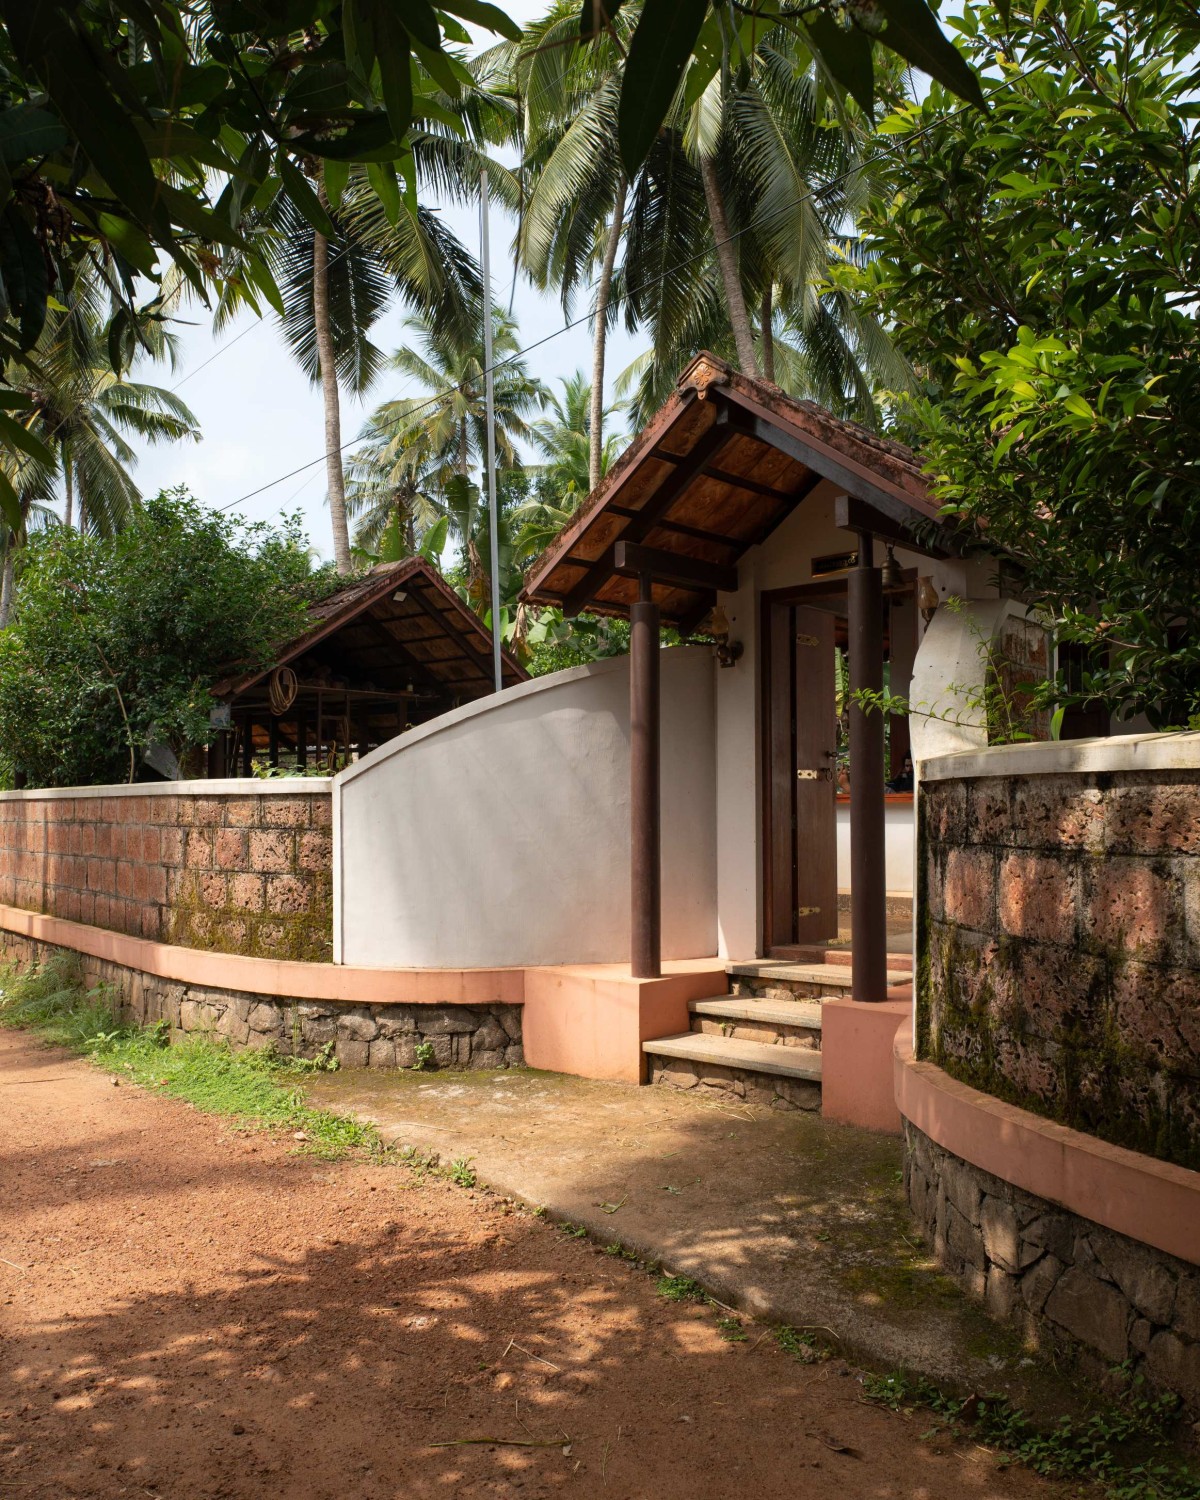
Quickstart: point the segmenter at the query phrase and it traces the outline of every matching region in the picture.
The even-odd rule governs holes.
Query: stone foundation
[[[821,1084],[802,1079],[779,1077],[689,1060],[651,1057],[648,1082],[683,1089],[702,1088],[715,1092],[723,1092],[739,1100],[781,1110],[819,1111],[821,1107]]]
[[[1157,1387],[1178,1393],[1193,1411],[1200,1412],[1200,1269],[1022,1191],[945,1150],[906,1120],[905,1186],[910,1205],[940,1264],[997,1318],[1017,1327],[1032,1344],[1075,1353],[1099,1377],[1111,1366],[1129,1361]]]
[[[43,961],[53,954],[72,953],[86,984],[111,986],[121,1018],[144,1025],[166,1020],[173,1031],[225,1038],[234,1048],[274,1046],[281,1055],[314,1058],[332,1043],[333,1054],[344,1067],[412,1067],[418,1044],[430,1043],[437,1067],[490,1069],[524,1065],[521,1007],[517,1005],[359,1004],[278,997],[185,984],[4,932],[0,944],[5,956],[18,962]]]

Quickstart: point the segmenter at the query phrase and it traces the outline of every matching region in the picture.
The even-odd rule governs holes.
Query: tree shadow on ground
[[[60,1310],[7,1340],[1,1426],[16,1492],[34,1497],[157,1495],[165,1497],[363,1497],[577,1493],[702,1498],[738,1494],[947,1499],[1043,1494],[1027,1474],[1002,1474],[970,1450],[920,1444],[913,1423],[861,1403],[855,1374],[835,1361],[805,1369],[767,1342],[725,1344],[710,1309],[676,1307],[656,1297],[648,1277],[529,1217],[435,1182],[411,1188],[406,1174],[342,1166],[279,1183],[246,1211],[264,1230],[286,1209],[286,1246],[231,1259],[232,1244],[218,1232],[200,1284],[127,1292],[115,1276],[106,1306],[90,1311]],[[311,1199],[310,1244],[295,1250],[296,1222]]]

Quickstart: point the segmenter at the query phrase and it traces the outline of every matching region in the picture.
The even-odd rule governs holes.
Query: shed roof
[[[624,615],[638,596],[638,577],[617,546],[652,549],[660,564],[667,553],[671,563],[655,570],[653,594],[665,619],[689,629],[698,625],[716,601],[717,587],[736,588],[735,564],[749,548],[759,544],[825,479],[834,481],[851,497],[839,506],[839,524],[864,528],[920,551],[941,555],[959,548],[942,523],[919,461],[908,448],[834,416],[814,402],[792,399],[767,382],[747,377],[706,351],[685,368],[674,391],[529,574],[523,596],[530,601],[560,605],[568,615],[582,611]]]
[[[310,608],[311,627],[278,650],[268,667],[217,683],[211,690],[216,698],[236,698],[264,681],[276,667],[292,663],[321,647],[326,654],[335,647],[338,659],[385,688],[400,687],[412,677],[451,696],[470,700],[494,692],[491,633],[427,560],[418,557],[376,566]],[[504,686],[525,680],[528,674],[508,652],[501,652]]]

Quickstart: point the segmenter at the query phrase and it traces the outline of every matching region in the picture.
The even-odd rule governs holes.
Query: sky
[[[195,414],[204,436],[198,444],[134,445],[139,457],[133,475],[144,495],[182,484],[207,506],[226,508],[251,520],[271,520],[298,509],[303,515],[311,543],[325,557],[333,553],[325,495],[323,417],[319,388],[312,386],[289,355],[273,313],[259,319],[245,312],[214,339],[206,309],[197,304],[182,313],[180,361],[174,374],[163,366],[143,366],[136,377],[173,389]],[[493,295],[496,305],[507,307],[511,296],[522,348],[555,334],[530,355],[530,371],[557,391],[557,381],[591,365],[591,333],[588,321],[567,331],[559,299],[541,295],[521,277],[513,290],[512,243],[516,221],[493,203],[490,219]],[[366,414],[383,401],[417,393],[419,388],[386,369],[363,400],[342,393],[342,442],[353,440]],[[619,329],[610,334],[606,367],[606,398],[612,400],[612,385],[622,369],[645,347],[645,340]],[[445,207],[445,219],[463,243],[478,256],[480,221],[475,208]],[[388,355],[403,342],[404,308],[396,306],[375,324],[370,337]],[[509,0],[504,10],[522,26],[544,12],[546,0]],[[586,315],[590,300],[581,294],[572,310],[574,317]],[[426,195],[428,207],[441,207]]]

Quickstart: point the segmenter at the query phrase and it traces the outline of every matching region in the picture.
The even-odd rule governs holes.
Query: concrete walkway
[[[558,1219],[583,1226],[603,1244],[617,1243],[678,1273],[693,1275],[720,1299],[766,1320],[812,1330],[846,1356],[879,1369],[902,1368],[975,1391],[1005,1390],[1023,1403],[1058,1406],[1063,1396],[1042,1366],[940,1275],[917,1237],[903,1198],[901,1142],[803,1113],[778,1113],[715,1097],[701,1086],[689,1091],[598,1082],[540,1072],[514,1070],[498,1073],[343,1072],[315,1077],[308,1090],[312,1102],[374,1121],[387,1142],[439,1153],[443,1163],[470,1157],[481,1181]]]

